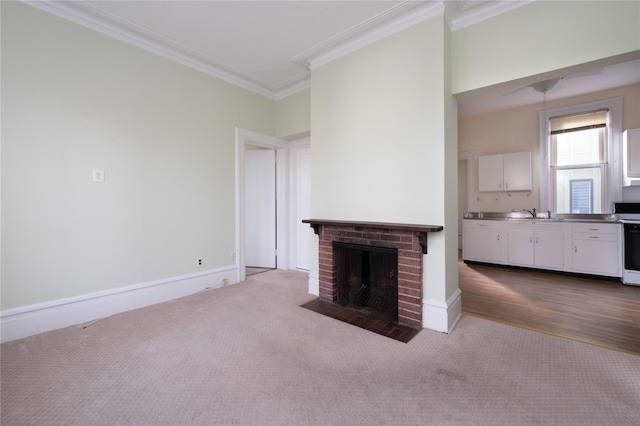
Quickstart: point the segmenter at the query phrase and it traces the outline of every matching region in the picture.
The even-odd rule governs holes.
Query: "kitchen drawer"
[[[463,223],[465,227],[471,228],[490,229],[504,229],[506,226],[506,222],[501,220],[487,220],[469,219],[465,219]]]
[[[611,241],[618,242],[618,236],[616,233],[612,233],[590,232],[592,233],[584,232],[578,232],[580,233],[573,232],[572,237],[573,240],[586,240],[607,241]]]
[[[622,225],[618,223],[582,223],[578,224],[572,224],[572,231],[575,235],[576,233],[607,234],[612,234],[617,235]]]

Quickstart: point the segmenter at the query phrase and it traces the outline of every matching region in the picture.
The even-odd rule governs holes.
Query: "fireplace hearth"
[[[397,325],[415,330],[422,329],[422,301],[423,257],[427,252],[427,233],[441,231],[443,226],[418,225],[372,222],[362,222],[309,219],[302,222],[310,224],[319,238],[319,300],[328,303],[358,311],[362,310],[388,320]]]

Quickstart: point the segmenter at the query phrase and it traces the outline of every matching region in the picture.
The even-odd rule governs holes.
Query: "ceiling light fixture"
[[[555,78],[547,80],[537,82],[530,85],[533,89],[540,93],[546,94],[549,91],[556,87],[558,83],[563,77],[557,77],[559,78]]]

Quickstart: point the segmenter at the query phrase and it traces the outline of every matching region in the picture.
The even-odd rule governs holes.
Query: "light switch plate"
[[[105,175],[104,170],[93,170],[93,182],[96,183],[104,183],[105,179]]]

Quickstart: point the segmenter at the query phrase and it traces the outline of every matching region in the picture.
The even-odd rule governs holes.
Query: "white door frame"
[[[476,173],[477,156],[476,151],[460,151],[458,154],[458,160],[465,160],[467,170],[467,180],[466,184],[467,194],[467,207],[468,211],[476,211],[477,194]],[[459,229],[458,238],[458,247],[462,249],[462,229]]]
[[[476,207],[477,198],[476,169],[477,155],[475,151],[460,151],[458,154],[458,160],[466,160],[467,168],[467,200],[468,206],[469,211],[475,211]]]
[[[276,259],[277,269],[289,269],[288,214],[289,199],[288,182],[289,173],[288,160],[288,145],[285,140],[236,127],[235,132],[236,186],[236,246],[235,255],[237,270],[237,278],[238,282],[244,281],[245,277],[245,220],[246,216],[245,209],[245,153],[246,145],[253,145],[276,150],[277,167],[276,174],[276,191],[277,195],[276,218],[276,230],[277,234],[276,241],[277,246]]]

